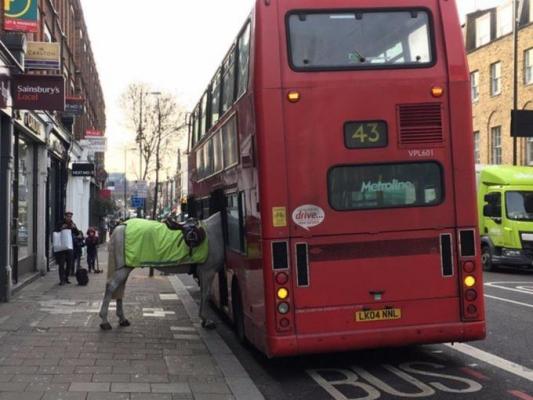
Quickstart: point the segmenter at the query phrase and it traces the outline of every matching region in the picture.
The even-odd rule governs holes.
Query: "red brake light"
[[[475,266],[474,262],[470,261],[466,261],[463,265],[463,270],[467,273],[471,273],[474,271],[475,267]]]
[[[288,281],[288,276],[286,273],[282,272],[277,274],[276,275],[275,279],[277,284],[282,285],[286,284]]]

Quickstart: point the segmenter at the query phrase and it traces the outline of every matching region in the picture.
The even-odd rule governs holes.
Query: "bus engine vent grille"
[[[439,144],[443,143],[443,135],[442,108],[440,103],[431,103],[427,104],[418,104],[398,105],[399,121],[399,141],[400,145],[426,144]]]

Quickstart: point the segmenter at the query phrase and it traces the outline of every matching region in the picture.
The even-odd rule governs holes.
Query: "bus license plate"
[[[369,310],[356,312],[355,317],[356,322],[368,322],[373,321],[392,320],[401,319],[401,309],[397,308],[390,308],[392,309]]]

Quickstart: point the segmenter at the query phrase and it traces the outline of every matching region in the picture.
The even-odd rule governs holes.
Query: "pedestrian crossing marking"
[[[196,335],[178,334],[174,334],[174,339],[181,340],[200,340],[200,336]]]
[[[179,300],[177,294],[165,293],[160,293],[160,299],[164,301],[165,300]]]
[[[175,311],[166,311],[161,308],[143,308],[143,317],[149,317],[164,318],[168,315],[175,315]]]
[[[196,328],[192,327],[182,327],[172,326],[170,327],[171,331],[189,332],[195,332],[197,331]]]

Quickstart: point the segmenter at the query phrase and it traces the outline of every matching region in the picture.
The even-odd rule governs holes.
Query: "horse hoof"
[[[111,330],[112,328],[111,324],[107,322],[105,323],[100,324],[100,328],[105,331],[106,330]]]
[[[126,319],[124,320],[119,322],[119,325],[122,327],[126,327],[131,325],[130,322]]]
[[[210,321],[202,321],[201,325],[203,329],[212,330],[216,328],[216,323],[214,321],[208,320]]]

